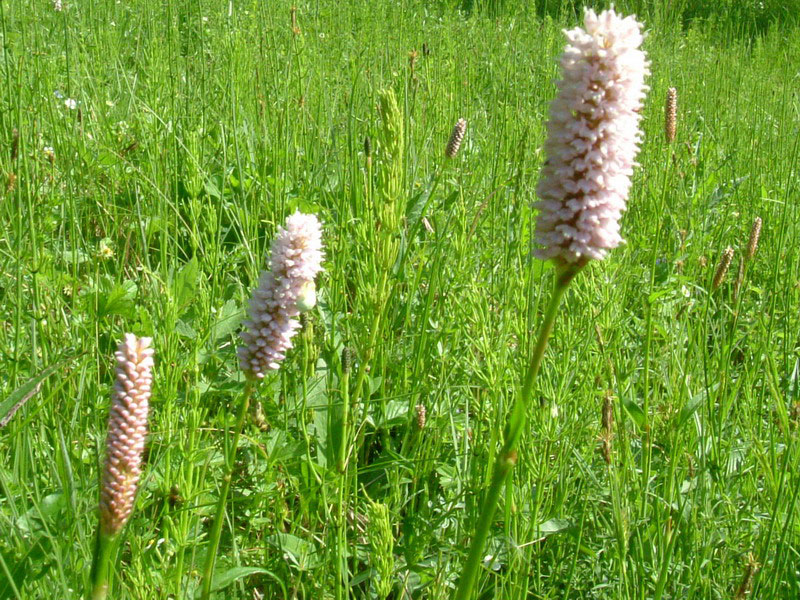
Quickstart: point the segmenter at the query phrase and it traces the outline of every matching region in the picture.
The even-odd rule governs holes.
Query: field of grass
[[[18,0],[0,3],[0,459],[0,598],[87,598],[115,348],[126,332],[154,337],[155,367],[146,463],[136,505],[114,564],[111,598],[196,598],[225,467],[225,445],[245,383],[235,353],[244,309],[276,230],[294,210],[317,213],[324,227],[325,269],[317,281],[318,299],[282,368],[258,387],[239,443],[215,574],[217,598],[449,598],[463,567],[478,506],[553,283],[553,268],[531,256],[536,184],[563,34],[582,20],[553,1],[536,3],[540,10],[416,0],[100,2]],[[477,586],[483,599],[799,598],[800,594],[800,192],[799,28],[785,23],[749,28],[729,17],[683,22],[659,2],[617,2],[621,14],[640,8],[652,70],[642,125],[645,137],[622,230],[627,244],[583,271],[565,297],[543,365],[516,469],[501,498]],[[402,115],[402,156],[388,160],[378,105],[386,89],[394,90]],[[664,97],[671,85],[679,91],[677,140],[664,141]],[[459,116],[470,123],[459,155],[445,160],[444,147]],[[740,269],[754,218],[764,220],[757,253]],[[728,245],[735,251],[728,277],[713,290],[716,265]],[[602,432],[603,403],[613,408],[613,432]],[[399,179],[397,198],[384,194],[387,172]]]

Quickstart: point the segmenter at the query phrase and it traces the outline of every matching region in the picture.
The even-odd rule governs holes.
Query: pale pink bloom
[[[107,535],[115,535],[123,527],[132,512],[138,483],[141,473],[141,464],[147,430],[147,419],[152,380],[153,352],[150,338],[138,338],[131,334],[126,334],[115,355],[117,363],[115,383],[108,424],[106,457],[100,492],[100,519],[102,532]]]
[[[309,286],[322,268],[323,253],[320,223],[315,215],[302,214],[298,211],[287,218],[285,229],[281,227],[271,247],[270,258],[270,270],[261,273],[259,283],[249,303],[248,319],[244,322],[245,330],[240,334],[244,344],[238,350],[240,366],[249,378],[262,379],[266,370],[276,370],[292,345],[291,339],[301,326],[296,318],[299,314],[298,299],[307,299]]]
[[[547,126],[548,136],[545,147],[547,157],[537,188],[539,214],[535,229],[536,255],[543,259],[554,259],[568,263],[583,262],[588,259],[603,259],[608,251],[623,243],[618,222],[625,209],[641,133],[639,129],[640,111],[645,94],[644,78],[649,73],[646,55],[640,48],[643,38],[640,24],[632,17],[621,18],[611,9],[597,14],[588,8],[585,13],[585,29],[577,28],[565,32],[569,42],[560,58],[563,78],[557,82],[558,93],[551,105]]]

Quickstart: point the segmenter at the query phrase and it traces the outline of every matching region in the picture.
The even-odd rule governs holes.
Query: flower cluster
[[[536,226],[535,241],[540,247],[535,254],[542,259],[552,258],[565,263],[579,263],[591,259],[603,259],[608,251],[622,243],[619,231],[619,219],[626,206],[631,177],[641,135],[638,125],[645,91],[644,79],[648,72],[646,56],[639,48],[643,40],[641,25],[632,17],[621,18],[611,9],[598,14],[586,9],[585,29],[577,28],[565,32],[569,42],[559,61],[564,78],[557,82],[558,94],[551,106],[547,125],[548,137],[545,147],[547,157],[537,188],[539,214]]]
[[[100,520],[102,532],[107,535],[116,535],[127,521],[132,511],[141,469],[142,456],[147,432],[147,420],[152,379],[153,351],[150,338],[138,338],[131,334],[126,334],[115,355],[117,363],[115,384],[108,424],[107,449],[100,494]]]
[[[316,216],[297,212],[287,218],[285,229],[281,228],[271,247],[270,260],[270,269],[261,273],[259,283],[250,301],[248,315],[241,337],[244,343],[238,350],[240,366],[250,379],[262,379],[266,370],[276,370],[292,345],[291,339],[301,325],[296,318],[302,310],[306,310],[314,305],[314,279],[321,270],[323,257],[320,224]]]

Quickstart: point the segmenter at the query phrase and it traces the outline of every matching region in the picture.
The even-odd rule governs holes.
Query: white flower
[[[612,9],[598,14],[591,10],[585,10],[585,29],[577,28],[565,32],[569,42],[560,59],[562,79],[556,83],[560,91],[551,105],[545,149],[547,156],[536,191],[539,197],[535,241],[540,247],[535,254],[542,259],[552,258],[568,263],[605,258],[607,251],[623,243],[619,232],[619,218],[625,209],[641,133],[639,129],[640,111],[645,90],[644,79],[648,72],[648,64],[644,52],[639,49],[643,39],[640,24],[633,17],[621,18]]]
[[[65,107],[70,110],[75,110],[77,107],[77,102],[76,100],[71,98],[67,98],[64,102]]]
[[[316,303],[313,281],[322,268],[323,253],[320,223],[315,215],[303,214],[298,211],[287,218],[285,227],[280,229],[271,247],[270,270],[261,272],[259,284],[254,291],[249,304],[248,317],[244,322],[245,330],[240,335],[244,344],[237,351],[242,369],[249,378],[262,379],[266,371],[278,369],[288,349],[292,347],[291,339],[300,327],[297,317],[301,311],[308,310]]]

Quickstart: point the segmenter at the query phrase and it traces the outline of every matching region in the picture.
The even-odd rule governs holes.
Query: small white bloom
[[[53,0],[53,7],[54,11],[59,12],[63,10],[62,0]]]
[[[77,107],[77,102],[75,99],[69,98],[64,101],[64,105],[70,110],[75,110]]]
[[[296,304],[298,311],[302,313],[307,312],[314,308],[317,301],[316,292],[316,288],[314,280],[310,280],[305,282],[300,289]]]
[[[684,297],[688,298],[691,296],[691,292],[690,291],[687,287],[686,285],[683,285],[681,289],[681,291],[684,296]]]

